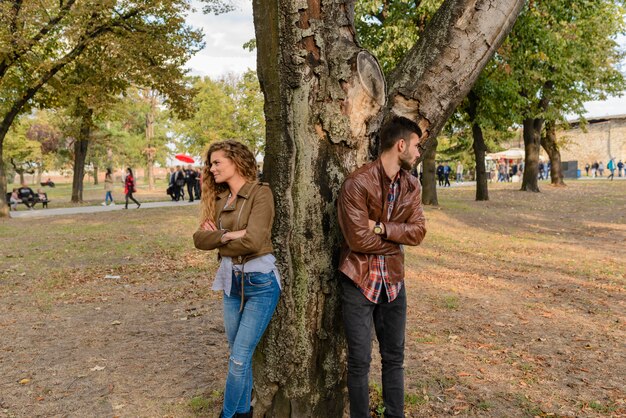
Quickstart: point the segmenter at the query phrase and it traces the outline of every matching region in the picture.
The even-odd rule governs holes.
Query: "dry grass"
[[[427,208],[428,234],[422,246],[407,250],[407,286],[409,298],[406,362],[407,415],[412,417],[459,416],[517,417],[552,416],[570,417],[619,416],[626,414],[626,396],[624,386],[626,328],[626,182],[574,182],[564,190],[544,186],[540,194],[520,193],[510,184],[491,188],[491,202],[474,202],[472,188],[440,189],[440,208]],[[216,266],[213,258],[193,250],[190,237],[197,220],[194,206],[40,219],[11,219],[0,224],[0,416],[213,416],[221,395],[226,363],[220,300],[207,286]],[[375,394],[380,372],[375,359],[371,375]],[[107,273],[120,279],[106,279]]]

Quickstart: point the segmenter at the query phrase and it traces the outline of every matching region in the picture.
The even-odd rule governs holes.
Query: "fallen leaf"
[[[90,369],[92,371],[101,371],[105,369],[105,367],[103,366],[96,366]]]
[[[31,380],[27,378],[25,378],[19,381],[19,383],[23,385],[24,385],[28,384]]]

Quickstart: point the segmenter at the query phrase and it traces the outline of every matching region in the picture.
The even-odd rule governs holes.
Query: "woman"
[[[137,209],[142,205],[133,197],[133,193],[136,192],[135,182],[131,168],[127,168],[126,176],[125,181],[125,191],[124,189],[125,197],[125,209],[128,209],[129,198],[130,199],[137,204]]]
[[[106,175],[105,173],[104,188],[106,193],[105,196],[105,201],[101,204],[104,206],[109,204],[109,200],[110,200],[110,204],[114,204],[113,198],[112,196],[113,184],[113,180],[111,168],[107,168]]]
[[[212,144],[208,151],[202,176],[201,225],[194,235],[195,247],[202,250],[218,249],[220,264],[212,288],[223,292],[224,323],[230,350],[228,373],[225,386],[223,407],[220,417],[252,417],[252,409],[250,405],[252,388],[252,358],[254,351],[272,316],[280,295],[280,280],[272,253],[271,232],[274,216],[273,195],[268,185],[257,181],[256,162],[254,156],[246,146],[236,141],[230,140]]]

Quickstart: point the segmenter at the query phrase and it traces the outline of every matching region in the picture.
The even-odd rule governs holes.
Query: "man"
[[[351,418],[369,418],[368,379],[371,357],[371,331],[374,324],[382,359],[382,377],[385,418],[404,417],[404,379],[403,370],[406,315],[406,292],[404,284],[404,245],[419,245],[425,234],[425,222],[421,202],[421,188],[418,180],[408,172],[420,156],[420,129],[413,121],[397,116],[384,126],[380,132],[381,154],[378,159],[359,168],[346,179],[342,186],[338,201],[338,221],[345,240],[340,258],[343,318],[348,347],[348,386]]]
[[[444,182],[444,168],[442,164],[440,162],[437,166],[436,170],[436,174],[438,179],[438,186],[443,186]]]
[[[190,163],[185,171],[185,182],[187,186],[187,190],[189,197],[189,202],[193,202],[194,200],[194,190],[196,183],[196,172],[193,168],[191,164]]]
[[[36,199],[34,191],[28,186],[24,182],[18,190],[18,198],[29,208],[27,209],[33,210],[34,206],[36,203]]]
[[[456,183],[463,182],[463,166],[461,162],[462,161],[458,161],[456,168]]]
[[[178,202],[181,198],[181,194],[184,193],[183,187],[185,183],[185,176],[180,165],[177,164],[175,173],[173,174],[174,178],[174,200]],[[184,200],[184,195],[182,195],[182,196]]]
[[[618,177],[621,177],[622,175],[622,169],[624,168],[624,164],[623,164],[622,160],[619,160],[618,164],[617,162],[618,173]],[[625,175],[626,177],[626,173],[625,171]]]
[[[614,178],[614,173],[616,166],[613,158],[610,158],[607,164],[607,168],[610,172],[610,175],[606,178],[613,180]]]
[[[449,178],[451,173],[451,168],[448,164],[447,162],[445,163],[444,164],[444,187],[449,187],[451,186]]]

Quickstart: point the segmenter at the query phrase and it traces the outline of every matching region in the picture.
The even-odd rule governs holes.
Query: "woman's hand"
[[[227,232],[222,236],[221,241],[222,243],[226,243],[232,240],[236,239],[241,238],[246,234],[246,230],[245,229],[243,230],[235,231],[231,231]]]
[[[217,230],[217,229],[214,223],[210,220],[207,220],[200,225],[200,229],[206,231],[213,231]]]

